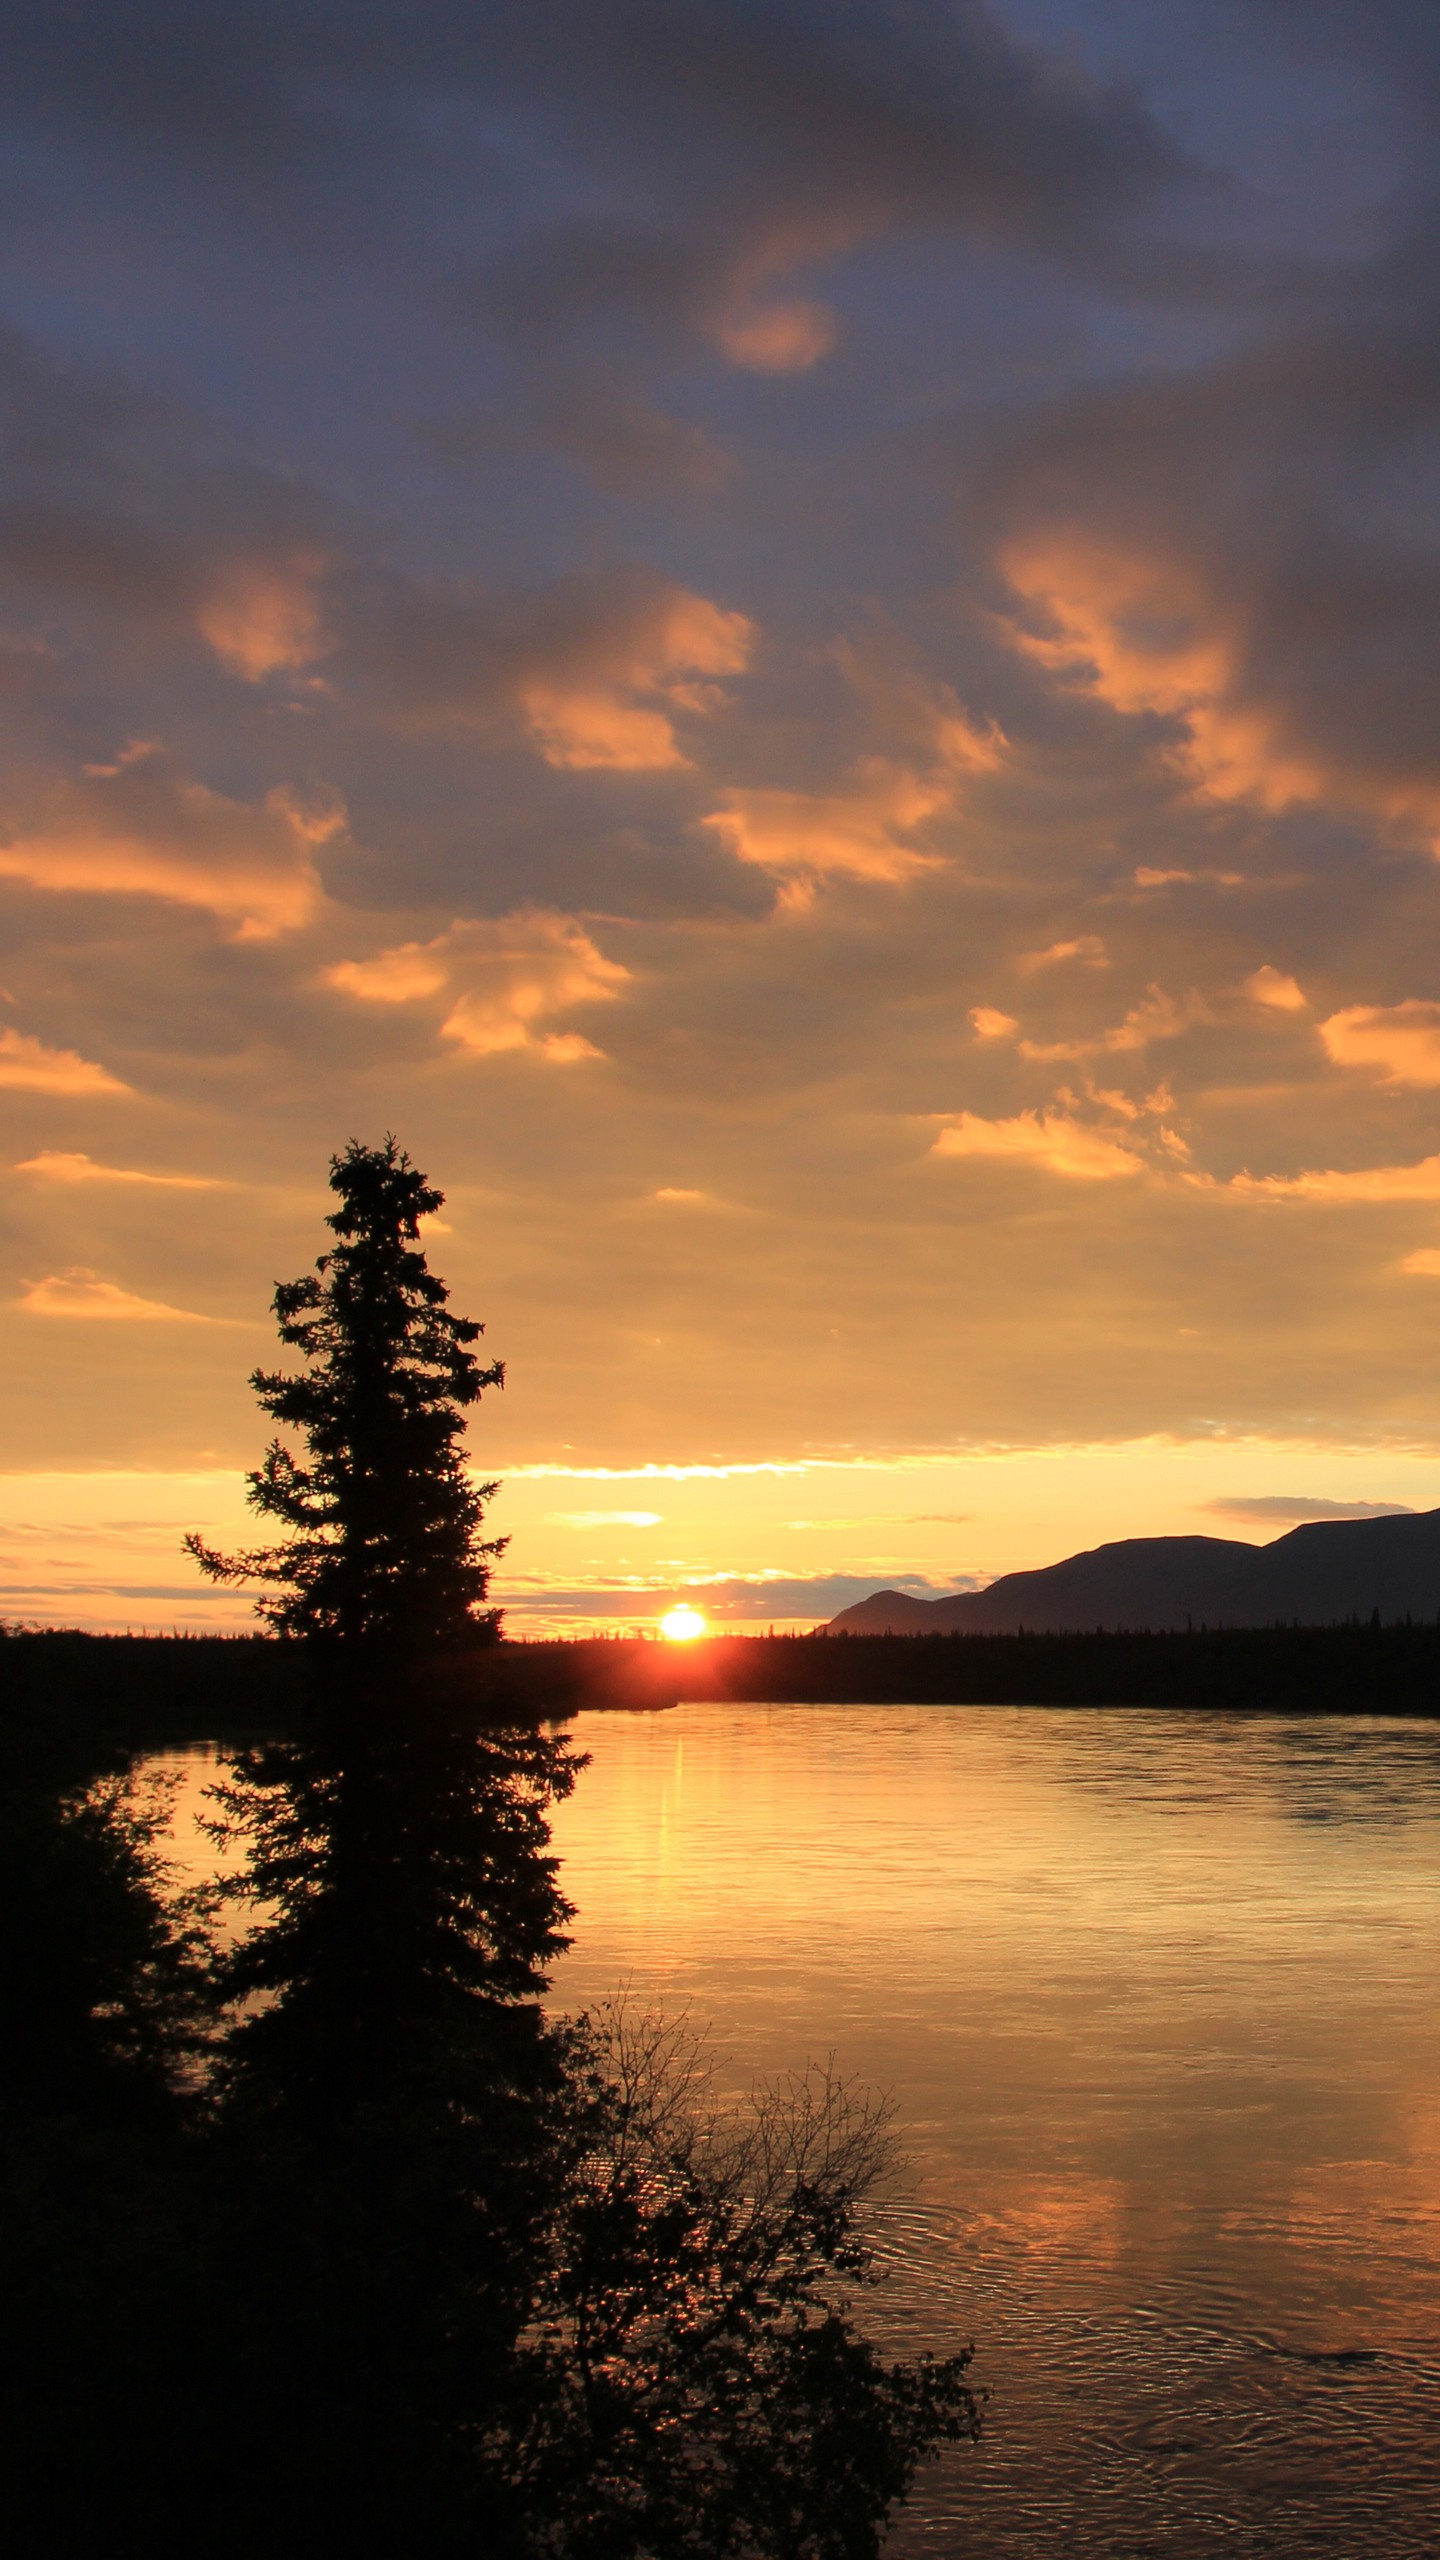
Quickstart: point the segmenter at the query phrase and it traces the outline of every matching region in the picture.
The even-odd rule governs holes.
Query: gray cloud
[[[526,1618],[656,1620],[678,1605],[694,1605],[716,1626],[760,1624],[810,1618],[823,1620],[882,1586],[878,1577],[841,1573],[806,1577],[750,1579],[744,1577],[665,1587],[518,1589],[508,1596],[497,1582],[497,1598],[513,1612]],[[936,1598],[979,1587],[975,1577],[965,1576],[938,1581],[916,1574],[898,1574],[883,1583],[919,1598]]]
[[[1150,717],[1160,737],[1186,743],[1196,774],[1211,790],[1261,806],[1335,805],[1426,840],[1440,819],[1440,771],[1431,706],[1440,645],[1439,486],[1429,457],[1440,412],[1440,366],[1434,352],[1438,240],[1427,214],[1395,252],[1336,289],[1326,316],[1210,365],[1122,382],[1070,400],[1018,437],[974,499],[1002,528],[996,551],[1042,653],[1123,712]]]
[[[769,1455],[1235,1430],[1403,1441],[1440,1429],[1433,1356],[1434,1094],[1321,1024],[1427,1022],[1437,913],[1435,311],[1438,242],[1425,188],[1425,22],[1399,9],[1320,13],[1374,115],[1354,147],[1299,19],[1173,6],[1089,11],[1074,54],[1021,44],[997,12],[846,6],[175,7],[62,4],[15,18],[4,119],[29,193],[0,244],[0,306],[25,317],[0,350],[0,907],[6,934],[4,1029],[104,1067],[124,1094],[10,1089],[17,1159],[65,1151],[250,1186],[191,1197],[92,1184],[0,1199],[5,1289],[76,1266],[122,1291],[259,1321],[275,1276],[309,1257],[330,1146],[392,1125],[455,1192],[453,1276],[513,1362],[496,1438],[512,1455]],[[211,1342],[92,1341],[76,1321],[60,1358],[7,1347],[10,1444],[33,1462],[252,1447],[245,1389]]]
[[[850,189],[972,211],[992,224],[1070,221],[1096,204],[1110,205],[1176,164],[1153,123],[1124,91],[1097,96],[1065,65],[1025,45],[982,0],[925,19],[889,6],[822,8],[813,0],[688,0],[678,8],[653,0],[543,0],[476,13],[453,0],[417,0],[401,24],[385,6],[221,0],[200,19],[167,0],[120,0],[109,9],[66,0],[40,19],[18,16],[10,32],[10,103],[45,119],[114,134],[192,164],[218,151],[257,173],[324,139],[353,148],[355,108],[419,146],[427,129],[414,112],[437,98],[513,96],[549,111],[559,129],[617,167],[633,168],[637,148],[674,175],[749,166],[802,186]]]
[[[1200,1506],[1208,1512],[1236,1521],[1291,1526],[1309,1521],[1346,1520],[1395,1516],[1412,1512],[1413,1506],[1397,1503],[1334,1500],[1327,1497],[1275,1496],[1264,1497],[1217,1497]]]

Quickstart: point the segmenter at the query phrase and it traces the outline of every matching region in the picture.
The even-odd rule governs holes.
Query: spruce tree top
[[[259,1610],[280,1633],[309,1638],[384,1641],[424,1650],[498,1632],[499,1612],[484,1610],[491,1562],[506,1543],[478,1535],[494,1484],[475,1485],[463,1465],[464,1409],[504,1379],[503,1363],[482,1364],[471,1349],[484,1327],[448,1312],[446,1286],[430,1271],[419,1243],[419,1222],[444,1200],[390,1135],[379,1148],[352,1141],[331,1163],[330,1184],[341,1203],[326,1221],[340,1241],[317,1260],[314,1274],[277,1286],[273,1303],[281,1340],[310,1364],[297,1375],[257,1370],[251,1382],[264,1409],[305,1436],[307,1456],[300,1461],[277,1438],[248,1482],[251,1507],[284,1525],[284,1542],[225,1559],[191,1537],[186,1545],[213,1578],[272,1585]]]

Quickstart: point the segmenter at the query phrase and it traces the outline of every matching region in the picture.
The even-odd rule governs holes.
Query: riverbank
[[[559,1639],[476,1650],[476,1695],[496,1694],[521,1716],[564,1719],[583,1710],[657,1711],[687,1701],[841,1704],[1017,1704],[1440,1715],[1440,1626],[1429,1624],[1146,1633],[990,1636],[724,1635],[682,1646],[646,1639]],[[286,1730],[302,1713],[297,1657],[289,1646],[263,1636],[118,1636],[67,1630],[21,1630],[0,1637],[0,1690],[9,1704],[52,1712],[126,1748],[216,1738],[237,1740]]]

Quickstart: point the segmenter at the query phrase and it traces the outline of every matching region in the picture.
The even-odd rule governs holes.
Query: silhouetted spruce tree
[[[239,1757],[221,1802],[245,1839],[258,1922],[227,1968],[238,2015],[221,2078],[209,2215],[195,2251],[216,2304],[202,2400],[181,2429],[198,2473],[189,2505],[217,2559],[272,2547],[364,2560],[669,2560],[871,2560],[887,2512],[933,2446],[974,2431],[963,2359],[889,2367],[854,2330],[843,2289],[867,2264],[856,2216],[879,2163],[875,2123],[834,2086],[777,2094],[735,2135],[695,2111],[695,2073],[664,2037],[609,2034],[604,2021],[547,2024],[539,1998],[569,1915],[548,1850],[547,1809],[581,1765],[559,1741],[505,1705],[480,1488],[462,1465],[463,1413],[501,1374],[473,1351],[481,1328],[454,1317],[418,1246],[418,1224],[442,1199],[391,1141],[333,1160],[335,1248],[275,1298],[282,1339],[307,1366],[254,1379],[263,1406],[305,1439],[301,1456],[277,1442],[250,1482],[254,1506],[284,1530],[278,1542],[230,1559],[188,1542],[212,1576],[261,1583],[263,1613],[305,1666],[307,1706],[299,1737]],[[216,2488],[223,2450],[238,2438],[251,2456]]]
[[[231,2037],[232,2067],[275,2101],[325,2121],[400,2087],[518,2103],[544,2059],[538,1996],[569,1916],[547,1848],[546,1806],[570,1789],[576,1764],[560,1740],[505,1707],[498,1670],[499,1613],[486,1606],[490,1568],[503,1543],[481,1534],[492,1485],[473,1483],[463,1460],[465,1413],[504,1373],[475,1354],[482,1326],[453,1314],[419,1244],[419,1223],[444,1200],[391,1138],[378,1148],[352,1142],[331,1164],[335,1245],[306,1277],[276,1288],[279,1337],[306,1363],[297,1373],[258,1371],[251,1382],[264,1409],[304,1438],[302,1455],[276,1439],[249,1483],[252,1507],[282,1527],[279,1541],[230,1558],[187,1540],[203,1570],[220,1580],[261,1584],[260,1613],[304,1655],[308,1709],[302,1738],[242,1754],[221,1797],[228,1822],[249,1839],[248,1892],[267,1912],[231,1963],[232,1995],[266,1994]]]
[[[476,1353],[482,1327],[455,1315],[419,1244],[419,1224],[443,1199],[390,1137],[379,1148],[352,1143],[331,1164],[333,1244],[308,1275],[275,1291],[279,1336],[301,1365],[253,1377],[258,1400],[284,1431],[250,1479],[251,1504],[281,1535],[233,1558],[186,1542],[213,1578],[259,1584],[261,1612],[302,1668],[299,1730],[235,1757],[219,1795],[223,1827],[248,1846],[240,1892],[254,1922],[224,1968],[234,2018],[219,2072],[213,2289],[228,2307],[214,2362],[220,2402],[262,2448],[206,2531],[217,2551],[275,2542],[359,2557],[512,2548],[504,2446],[516,2340],[528,2315],[537,2251],[564,2176],[570,2099],[564,2034],[549,2028],[539,1999],[569,1916],[548,1848],[547,1806],[569,1791],[577,1764],[561,1739],[507,1701],[488,1573],[502,1543],[483,1535],[490,1485],[474,1483],[464,1463],[465,1414],[503,1373]]]

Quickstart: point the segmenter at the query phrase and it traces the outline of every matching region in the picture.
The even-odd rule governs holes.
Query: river
[[[984,2441],[927,2479],[891,2549],[1023,2560],[1332,2552],[1352,2560],[1405,2560],[1440,2548],[1440,1726],[1420,1722],[957,1707],[695,1707],[656,1717],[588,1716],[576,1728],[593,1761],[556,1826],[578,1920],[556,1995],[574,2007],[622,1982],[708,2022],[743,2073],[826,2057],[891,2090],[910,2163],[906,2195],[890,2212],[884,2318],[900,2337],[976,2341],[975,2377],[989,2390]]]
[[[711,2025],[732,2079],[825,2059],[890,2091],[909,2164],[880,2225],[887,2280],[870,2315],[900,2345],[976,2343],[973,2377],[988,2393],[984,2438],[927,2474],[887,2548],[895,2559],[1073,2560],[1333,2553],[1340,2560],[1421,2560],[1440,2540],[1440,1723],[1115,1710],[690,1705],[662,1715],[588,1715],[575,1730],[593,1760],[555,1826],[577,1922],[554,1996],[574,2009],[620,1986]]]

